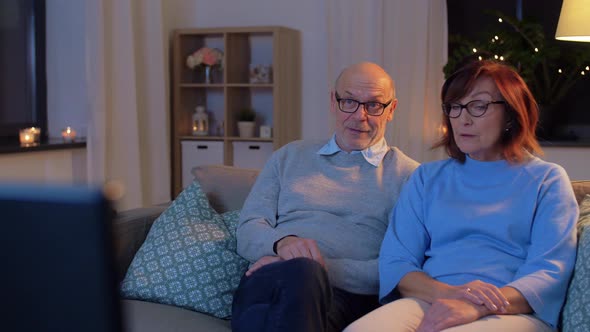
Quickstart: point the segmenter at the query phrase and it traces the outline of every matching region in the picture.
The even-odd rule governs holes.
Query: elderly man
[[[332,92],[330,112],[335,120],[336,130],[331,139],[323,143],[299,141],[288,144],[273,154],[260,174],[243,207],[237,232],[238,253],[253,263],[242,279],[235,295],[233,306],[232,327],[234,331],[340,331],[351,322],[378,306],[378,253],[388,222],[388,215],[396,201],[403,184],[418,164],[394,147],[389,147],[384,138],[387,123],[392,120],[397,104],[393,80],[379,65],[364,62],[349,66],[340,73]]]

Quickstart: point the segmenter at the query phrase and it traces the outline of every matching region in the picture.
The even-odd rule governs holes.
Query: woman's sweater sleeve
[[[424,169],[420,166],[412,175],[404,187],[396,204],[390,216],[390,220],[381,247],[379,259],[379,274],[380,284],[379,295],[381,303],[386,303],[394,300],[396,296],[394,290],[402,278],[409,272],[421,271],[424,260],[424,254],[430,244],[430,238],[424,226]]]
[[[564,301],[571,274],[575,263],[576,249],[576,224],[579,214],[579,210],[568,176],[561,167],[556,167],[550,171],[540,186],[537,201],[537,207],[531,232],[531,240],[525,263],[517,270],[514,280],[507,285],[520,291],[533,309],[536,316],[555,327],[557,323],[559,314]]]

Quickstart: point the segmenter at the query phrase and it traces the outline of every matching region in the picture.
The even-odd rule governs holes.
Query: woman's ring
[[[467,287],[469,288],[466,288],[466,292],[470,293],[471,292],[471,288]]]

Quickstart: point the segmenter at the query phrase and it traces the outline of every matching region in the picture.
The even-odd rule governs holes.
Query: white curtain
[[[441,117],[439,93],[444,80],[443,67],[447,60],[447,23],[446,0],[367,0],[363,1],[351,0],[326,0],[328,32],[328,77],[332,81],[343,68],[350,64],[361,61],[372,61],[384,67],[396,82],[396,95],[399,101],[397,110],[386,134],[386,139],[390,145],[394,145],[416,160],[422,162],[443,158],[446,154],[440,149],[430,150],[431,145],[438,139]]]
[[[170,201],[170,182],[168,113],[167,37],[163,34],[162,0],[86,0],[86,53],[89,119],[87,148],[89,182],[93,184],[113,183],[123,191],[123,195],[117,202],[116,208],[120,210],[135,208]]]

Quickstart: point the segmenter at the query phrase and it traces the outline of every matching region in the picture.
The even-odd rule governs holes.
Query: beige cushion
[[[122,300],[125,331],[132,332],[160,332],[164,331],[187,332],[231,332],[230,321],[217,318],[204,314],[172,306],[135,300]]]
[[[199,182],[211,205],[218,213],[241,209],[244,202],[260,171],[257,169],[249,169],[218,165],[207,165],[203,166],[198,166],[192,169],[192,173],[195,178]]]
[[[584,181],[572,181],[572,183],[573,189],[578,203],[580,205],[586,194],[590,195],[590,180],[586,180]]]

